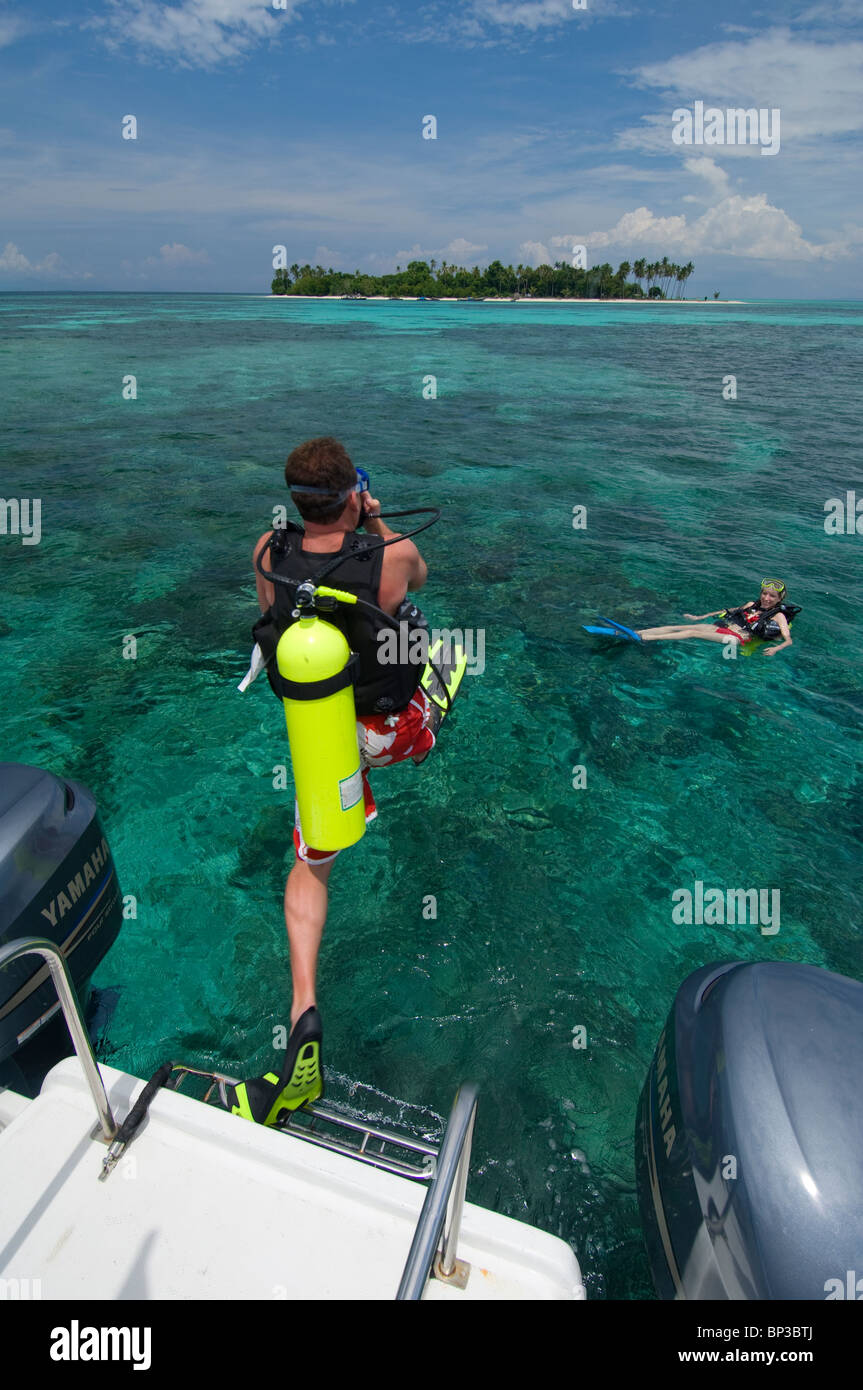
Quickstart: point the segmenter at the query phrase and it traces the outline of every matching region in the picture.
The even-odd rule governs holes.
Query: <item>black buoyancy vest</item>
[[[406,708],[416,689],[422,672],[414,662],[383,664],[379,659],[382,650],[377,634],[392,627],[381,618],[360,605],[340,605],[325,618],[343,633],[350,647],[359,656],[359,671],[354,690],[357,714],[390,713]],[[270,551],[271,563],[275,573],[299,582],[313,579],[339,555],[344,558],[321,582],[335,588],[340,588],[378,607],[383,550],[378,538],[347,532],[339,552],[312,552],[301,549],[305,532],[290,521],[286,528],[284,551],[280,555]],[[268,677],[274,692],[282,698],[271,674],[276,671],[275,652],[282,633],[297,620],[295,615],[295,587],[275,584],[275,604],[256,623],[252,632],[266,659]],[[399,642],[399,648],[407,648],[409,644]]]
[[[724,620],[748,629],[753,636],[768,640],[782,635],[779,626],[774,620],[775,613],[782,613],[789,625],[802,610],[799,606],[784,601],[765,611],[760,609],[756,601],[754,607],[728,610],[722,614]]]

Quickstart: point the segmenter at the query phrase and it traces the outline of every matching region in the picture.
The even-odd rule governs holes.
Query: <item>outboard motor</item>
[[[65,781],[49,772],[21,764],[0,762],[0,946],[30,935],[49,939],[61,947],[83,1008],[92,973],[115,939],[122,923],[122,900],[112,858],[91,793],[80,783]],[[0,970],[0,1064],[38,1033],[60,1008],[47,965],[33,955]]]
[[[863,1298],[863,984],[807,964],[733,962],[706,967],[689,976],[680,988],[658,1044],[639,1103],[635,1139],[639,1205],[654,1283],[661,1298],[760,1300]]]

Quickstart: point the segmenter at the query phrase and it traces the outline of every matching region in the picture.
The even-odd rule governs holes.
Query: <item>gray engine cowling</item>
[[[103,833],[95,803],[88,789],[79,783],[64,780],[47,771],[17,763],[0,763],[0,945],[29,935],[50,939],[60,947],[82,1002],[92,973],[115,939],[122,923],[122,900],[111,853]],[[8,1058],[39,1032],[57,1010],[57,998],[46,967],[38,957],[27,957],[0,971],[0,1063]]]
[[[819,1299],[863,1296],[863,984],[808,964],[732,962],[697,970],[680,988],[658,1044],[639,1103],[636,1125],[636,1163],[639,1204],[652,1273],[659,1297],[697,1299]]]

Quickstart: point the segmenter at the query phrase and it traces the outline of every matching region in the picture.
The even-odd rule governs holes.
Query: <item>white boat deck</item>
[[[274,1300],[394,1299],[427,1187],[291,1137],[272,1132],[181,1094],[161,1090],[153,1101],[148,1119],[105,1183],[98,1180],[107,1147],[92,1137],[97,1124],[94,1104],[78,1061],[73,1056],[50,1071],[38,1098],[30,1102],[9,1092],[0,1094],[0,1278],[40,1280],[43,1299]],[[465,1291],[432,1279],[426,1288],[426,1299],[584,1299],[579,1265],[569,1246],[557,1237],[466,1203],[457,1255],[472,1267]],[[143,1084],[136,1078],[102,1065],[101,1072],[115,1116],[122,1120]]]

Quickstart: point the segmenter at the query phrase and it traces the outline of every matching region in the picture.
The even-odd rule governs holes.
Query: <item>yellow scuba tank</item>
[[[354,672],[357,661],[341,631],[317,615],[308,603],[300,608],[301,617],[282,633],[276,651],[302,832],[308,847],[323,850],[345,849],[360,840],[365,831],[365,813],[353,687]],[[319,586],[315,594],[355,603],[355,595]]]

